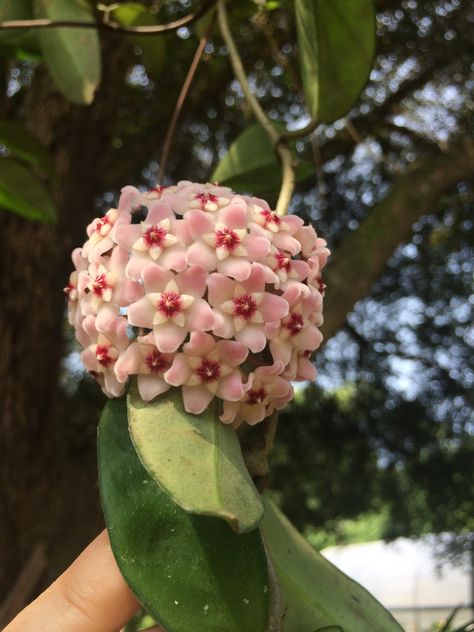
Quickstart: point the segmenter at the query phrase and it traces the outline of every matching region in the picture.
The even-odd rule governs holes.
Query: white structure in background
[[[380,541],[368,543],[329,547],[323,550],[322,554],[337,567],[372,593],[396,618],[407,632],[428,632],[434,623],[444,620],[456,607],[462,606],[453,623],[455,627],[472,620],[471,572],[467,563],[464,568],[454,567],[447,563],[439,571],[434,554],[434,546],[425,540],[412,540],[400,538],[391,543]]]

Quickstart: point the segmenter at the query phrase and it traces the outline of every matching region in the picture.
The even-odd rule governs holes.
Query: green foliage
[[[136,391],[132,390],[128,398],[128,410],[130,433],[139,457],[152,477],[172,497],[175,502],[189,512],[209,516],[217,516],[227,521],[233,529],[241,533],[250,531],[256,527],[263,515],[263,504],[246,468],[234,428],[222,424],[218,418],[217,405],[211,405],[200,415],[189,414],[184,410],[180,389],[173,389],[145,405]]]
[[[375,12],[373,0],[330,0],[295,0],[295,8],[302,80],[308,109],[312,117],[322,122],[331,122],[341,117],[349,111],[368,80],[374,57],[375,43]]]
[[[210,179],[238,191],[247,191],[262,194],[277,191],[281,183],[281,177],[280,170],[274,150],[266,132],[259,124],[253,124],[243,131],[231,145],[225,155],[215,169]],[[314,167],[306,161],[300,161],[296,171],[296,178],[299,183],[314,174]],[[284,125],[280,123],[275,126],[281,131],[285,130]]]
[[[461,608],[459,607],[454,609],[445,621],[440,623],[434,624],[431,629],[431,632],[474,632],[474,620],[465,623],[460,626],[454,625],[454,621],[458,613]]]
[[[0,30],[0,46],[4,46],[12,49],[15,51],[20,50],[38,53],[39,49],[38,35],[34,30],[22,29],[16,29],[12,30]],[[0,22],[18,20],[28,20],[34,18],[33,5],[33,0],[0,0]]]
[[[56,221],[56,209],[49,193],[38,178],[19,162],[9,158],[0,158],[0,207],[20,215],[28,219],[50,223]]]
[[[152,77],[158,77],[163,69],[166,58],[165,53],[166,49],[164,36],[148,36],[132,35],[128,38],[142,50],[145,60],[145,64]],[[125,3],[115,7],[110,13],[112,20],[124,26],[146,26],[155,25],[159,23],[157,16],[153,14],[142,4],[133,2],[129,3]]]
[[[54,178],[55,174],[55,167],[51,155],[41,142],[20,124],[10,121],[0,121],[0,143],[6,146],[10,153],[25,162],[41,170],[50,178]]]
[[[124,632],[140,632],[144,630],[148,629],[156,623],[153,619],[142,610],[139,610],[129,623],[125,627]]]
[[[82,105],[90,104],[93,99],[101,77],[101,58],[99,36],[95,29],[68,28],[42,29],[39,36],[44,59],[48,69],[58,89],[69,99],[75,103]],[[46,18],[54,20],[67,20],[87,22],[95,22],[92,6],[85,0],[34,0],[35,14],[37,18]]]
[[[340,571],[313,549],[269,499],[265,500],[265,516],[262,527],[265,538],[281,589],[283,610],[285,614],[283,621],[283,632],[313,632],[317,629],[326,630],[337,628],[351,632],[372,632],[377,629],[386,632],[402,632],[401,628],[389,613],[363,588]]]
[[[383,539],[386,528],[388,511],[385,509],[378,513],[372,512],[363,513],[351,520],[347,519],[338,520],[336,528],[328,531],[319,528],[308,528],[305,532],[305,536],[313,548],[320,550],[326,547],[341,544],[346,544],[370,542]]]
[[[170,632],[222,632],[241,632],[246,629],[255,632],[266,632],[268,616],[268,581],[266,559],[259,529],[244,535],[236,534],[222,519],[192,515],[178,507],[149,475],[140,462],[130,440],[125,401],[121,399],[108,401],[100,421],[98,439],[99,480],[102,503],[113,551],[122,573],[146,610]]]

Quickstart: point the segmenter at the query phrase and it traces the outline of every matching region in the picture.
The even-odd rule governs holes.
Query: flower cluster
[[[87,229],[88,240],[71,255],[75,266],[67,287],[69,319],[83,348],[82,362],[110,397],[121,396],[130,377],[135,375],[142,400],[149,401],[173,386],[181,388],[185,410],[199,415],[215,397],[222,399],[220,419],[225,423],[258,423],[293,397],[292,381],[315,379],[315,370],[309,356],[321,343],[322,305],[324,289],[320,274],[329,254],[324,241],[296,215],[277,216],[263,199],[234,194],[229,188],[185,182],[169,187],[158,187],[144,194],[129,186],[123,189],[118,208],[109,210],[103,217],[94,219]]]

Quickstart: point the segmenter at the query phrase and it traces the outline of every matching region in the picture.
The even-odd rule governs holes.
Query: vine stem
[[[201,38],[183,84],[174,109],[163,145],[163,149],[159,165],[158,179],[157,177],[158,184],[162,184],[163,182],[172,142],[178,120],[200,61],[215,21],[215,16],[213,16],[205,32]]]
[[[280,135],[266,114],[250,88],[243,64],[229,26],[226,5],[226,0],[218,0],[217,7],[219,27],[228,50],[235,76],[240,83],[245,97],[255,117],[266,132],[280,160],[282,171],[282,182],[276,208],[276,214],[281,215],[286,214],[294,190],[295,182],[295,162],[290,148],[287,143]]]
[[[126,27],[118,24],[112,21],[101,21],[97,22],[91,21],[57,20],[43,19],[19,20],[15,20],[0,22],[0,30],[7,30],[23,28],[28,29],[71,28],[78,28],[95,29],[124,34],[153,35],[158,35],[173,31],[190,24],[205,15],[215,4],[217,0],[206,0],[200,8],[193,13],[178,19],[162,25],[132,26]]]

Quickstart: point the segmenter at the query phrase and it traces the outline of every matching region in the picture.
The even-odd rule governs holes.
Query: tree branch
[[[392,190],[382,201],[375,205],[369,215],[355,232],[347,235],[330,260],[325,278],[328,287],[325,299],[325,322],[323,329],[326,340],[334,335],[344,324],[347,316],[357,302],[368,294],[372,285],[383,272],[388,261],[398,246],[409,238],[415,221],[430,211],[438,199],[458,182],[474,177],[474,139],[467,139],[463,144],[454,146],[445,152],[439,151],[430,158],[425,158],[420,166],[395,181]]]
[[[432,65],[422,70],[415,76],[410,78],[403,82],[397,91],[390,94],[381,105],[377,106],[365,116],[357,116],[351,120],[352,127],[357,130],[357,135],[362,139],[369,133],[376,128],[379,123],[392,114],[401,101],[411,95],[417,90],[426,85],[432,78],[436,71],[446,67],[453,63],[455,58],[446,59],[442,58]],[[334,138],[321,145],[321,152],[322,162],[324,163],[333,159],[338,155],[348,153],[356,143],[347,126],[337,133]]]
[[[16,20],[0,22],[0,30],[25,29],[74,28],[96,29],[106,31],[123,34],[146,35],[158,35],[174,31],[182,27],[189,25],[203,16],[215,5],[216,0],[206,0],[200,8],[195,12],[178,19],[162,25],[132,26],[125,27],[112,21],[101,21],[97,22],[62,20],[39,19],[25,20]]]

